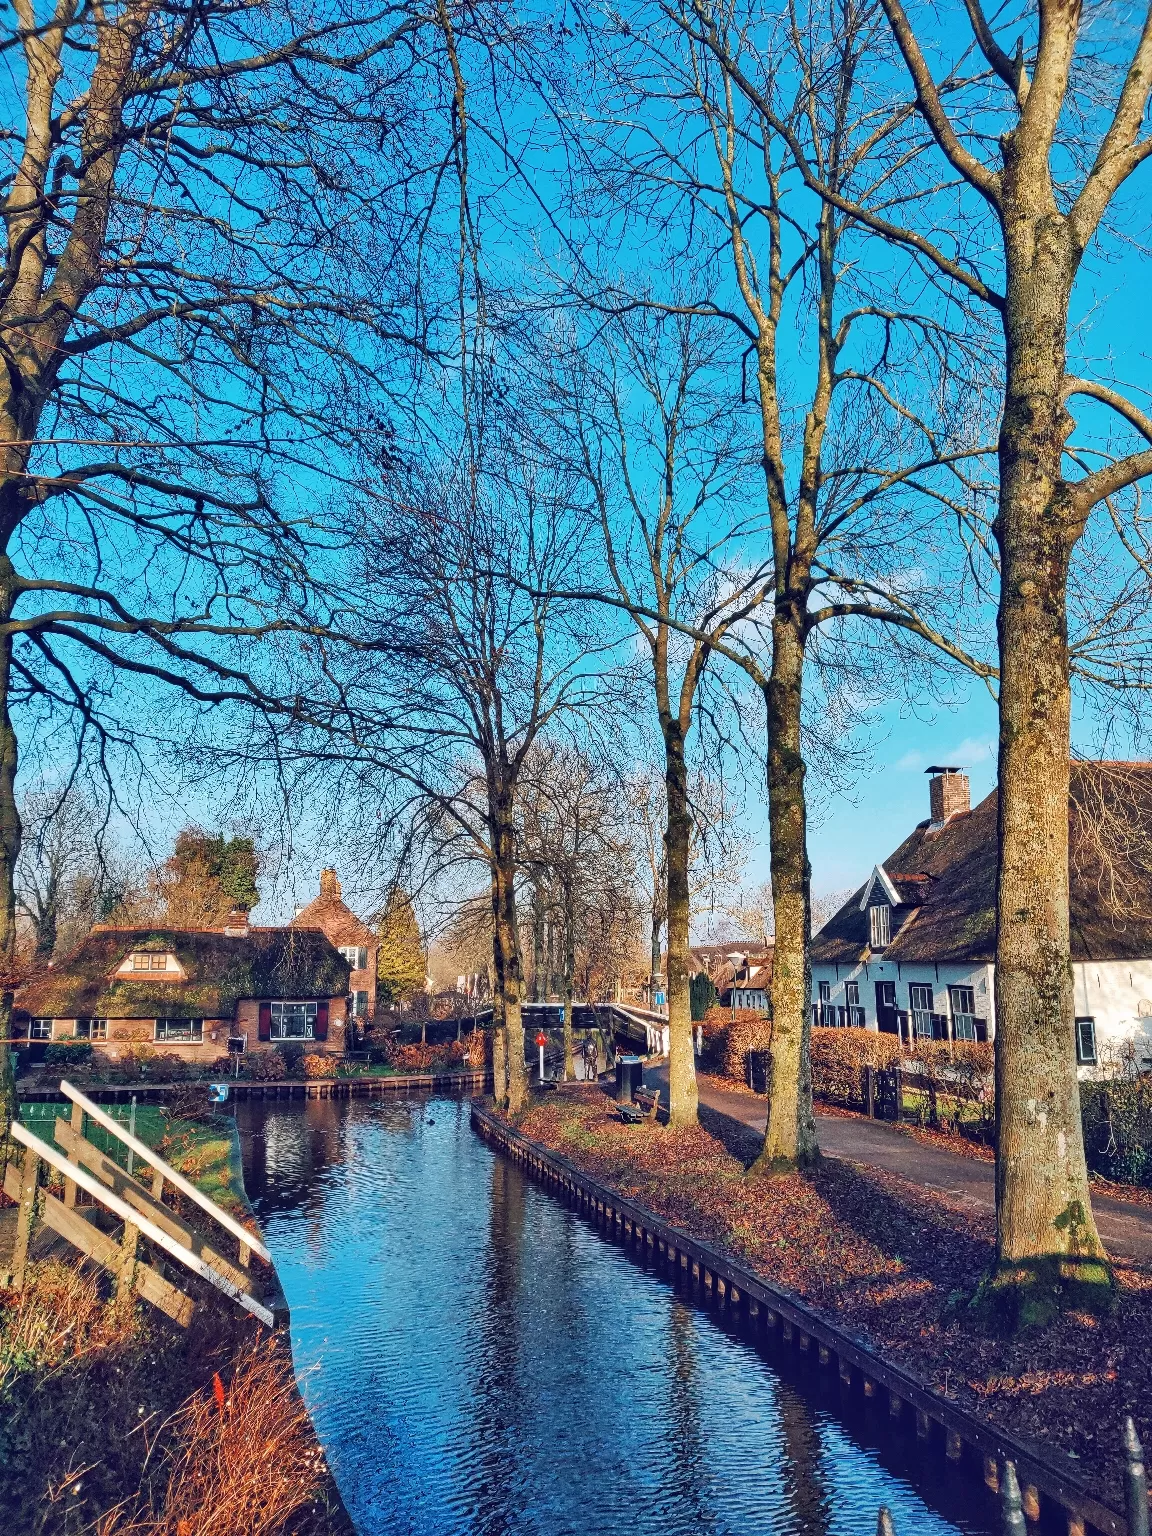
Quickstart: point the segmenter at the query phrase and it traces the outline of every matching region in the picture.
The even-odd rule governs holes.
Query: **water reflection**
[[[913,1437],[896,1441],[883,1418],[836,1397],[835,1372],[820,1387],[780,1364],[596,1233],[471,1134],[466,1105],[447,1100],[390,1102],[316,1100],[238,1104],[248,1187],[260,1211],[293,1313],[293,1343],[304,1389],[352,1516],[365,1536],[621,1536],[871,1536],[879,1502],[892,1506],[900,1536],[986,1535],[996,1527],[995,1511],[979,1486],[931,1452],[926,1465]]]

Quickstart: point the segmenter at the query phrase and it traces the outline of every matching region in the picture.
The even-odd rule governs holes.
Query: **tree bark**
[[[524,1107],[528,1096],[522,1013],[523,993],[515,895],[515,844],[510,795],[495,797],[492,831],[494,914],[494,957],[503,1028],[507,1090],[505,1103],[509,1111],[515,1113]]]
[[[21,827],[15,791],[18,756],[18,744],[9,709],[12,651],[11,635],[0,636],[0,1129],[5,1135],[17,1112],[17,1099],[11,1056],[13,1000],[16,981],[16,921],[15,874],[21,839]],[[10,619],[15,600],[14,573],[9,557],[0,555],[0,623]]]
[[[575,964],[575,916],[571,875],[566,875],[563,885],[564,915],[563,1004],[563,1047],[564,1055],[563,1078],[568,1081],[574,1078],[573,1015],[573,999]]]
[[[775,933],[770,993],[772,1017],[770,1094],[764,1146],[755,1166],[757,1172],[776,1171],[810,1164],[818,1155],[812,1100],[810,1055],[811,979],[809,951],[811,874],[806,839],[805,767],[801,747],[801,716],[805,641],[803,607],[782,606],[774,617],[772,666],[766,689],[768,749],[767,766],[773,908]]]
[[[667,988],[669,1043],[669,1125],[676,1129],[697,1124],[698,1099],[692,1031],[689,971],[690,914],[689,877],[691,827],[684,743],[677,721],[668,721],[664,728],[666,760],[667,827],[665,836],[667,895]]]
[[[1068,566],[1084,521],[1071,507],[1061,472],[1064,445],[1072,425],[1063,403],[1068,307],[1077,260],[1067,221],[1049,198],[1036,199],[1031,170],[1005,149],[1006,339],[1006,398],[999,443],[1000,495],[996,532],[1001,558],[1001,597],[998,618],[1000,677],[998,930],[996,955],[997,1269],[986,1295],[1012,1327],[1045,1320],[1061,1304],[1076,1304],[1110,1288],[1110,1277],[1091,1209],[1076,1072],[1069,911],[1070,675],[1066,610]]]

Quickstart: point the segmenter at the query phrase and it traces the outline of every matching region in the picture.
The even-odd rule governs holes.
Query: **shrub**
[[[771,1044],[771,1021],[768,1015],[758,1010],[725,1008],[713,1005],[702,1020],[703,1038],[703,1064],[719,1074],[736,1081],[746,1081],[749,1052],[769,1049]]]
[[[1110,1179],[1136,1184],[1152,1184],[1152,1077],[1146,1074],[1105,1081],[1081,1082],[1080,1093],[1086,1155],[1090,1167]]]
[[[472,1031],[462,1043],[464,1063],[473,1068],[479,1070],[491,1065],[492,1057],[492,1031],[476,1029]]]
[[[288,1074],[288,1065],[283,1054],[278,1050],[254,1052],[244,1058],[244,1069],[249,1077],[257,1081],[274,1081],[284,1079]]]
[[[154,1057],[149,1074],[159,1082],[172,1083],[182,1083],[191,1079],[199,1074],[199,1065],[174,1052],[161,1052]]]
[[[92,1056],[92,1045],[86,1040],[76,1039],[56,1041],[48,1044],[45,1049],[44,1061],[46,1065],[59,1066],[66,1068],[86,1064]]]
[[[169,1120],[184,1121],[202,1121],[211,1118],[214,1113],[214,1109],[209,1097],[207,1085],[200,1082],[187,1082],[181,1084],[167,1099],[163,1107],[164,1113]]]
[[[691,1017],[693,1021],[699,1022],[704,1020],[709,1010],[717,1003],[718,993],[710,977],[705,972],[700,972],[690,978],[690,999]]]
[[[384,1053],[387,1064],[403,1072],[422,1073],[451,1070],[462,1066],[466,1058],[467,1042],[452,1041],[441,1045],[391,1043],[385,1048]]]
[[[813,1093],[815,1097],[850,1105],[860,1104],[862,1097],[862,1071],[864,1067],[890,1068],[902,1055],[902,1044],[896,1036],[860,1028],[814,1028],[811,1033],[811,1057]]]
[[[303,1056],[302,1065],[305,1078],[313,1080],[334,1078],[337,1074],[337,1062],[335,1058],[328,1055],[308,1054]]]

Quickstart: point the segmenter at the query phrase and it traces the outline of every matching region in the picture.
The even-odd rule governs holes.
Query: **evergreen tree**
[[[427,964],[419,927],[410,896],[398,888],[389,898],[378,924],[377,975],[377,995],[380,1002],[402,1002],[421,991],[425,983]]]

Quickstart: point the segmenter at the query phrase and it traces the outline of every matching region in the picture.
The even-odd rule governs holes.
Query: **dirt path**
[[[942,1191],[982,1209],[994,1209],[994,1165],[923,1144],[888,1125],[863,1119],[820,1114],[817,1110],[818,1138],[824,1155],[893,1173],[921,1187]],[[1152,1210],[1095,1192],[1093,1206],[1101,1236],[1110,1251],[1152,1270]],[[701,1080],[700,1099],[707,1107],[761,1133],[766,1125],[766,1101],[744,1093],[719,1089]],[[666,1099],[667,1068],[658,1068],[645,1070],[645,1086],[661,1089]]]

